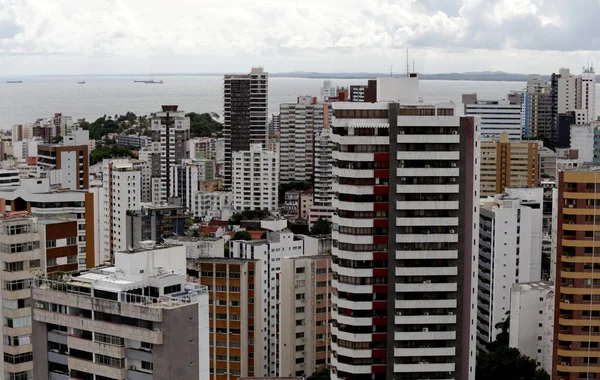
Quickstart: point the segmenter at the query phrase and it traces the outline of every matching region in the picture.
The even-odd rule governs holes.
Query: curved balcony
[[[431,233],[427,234],[396,234],[396,241],[399,243],[454,243],[458,242],[458,233],[444,234]]]
[[[332,206],[336,208],[341,210],[354,211],[374,211],[374,203],[368,202],[362,203],[352,202],[340,201],[335,198],[332,202]]]
[[[340,266],[337,264],[332,264],[332,271],[340,275],[352,277],[364,277],[369,278],[373,277],[373,268],[364,268],[360,269],[356,268],[348,268]]]
[[[337,224],[341,226],[354,227],[373,227],[373,219],[344,218],[337,215],[332,215],[332,223]]]
[[[370,251],[358,252],[342,250],[339,249],[334,247],[333,249],[332,247],[332,252],[333,256],[336,256],[343,259],[356,260],[373,260],[373,252]]]
[[[412,217],[408,218],[404,217],[402,218],[398,217],[396,220],[396,226],[459,226],[459,217],[441,217],[437,218],[427,217]]]
[[[332,154],[332,158],[335,160],[345,161],[349,161],[374,162],[374,153],[347,152],[333,151]]]
[[[398,250],[396,252],[396,259],[458,259],[458,250],[416,250],[412,251]]]
[[[435,210],[439,209],[450,210],[459,210],[459,201],[397,201],[396,206],[397,210],[423,210],[430,209]]]
[[[459,184],[398,184],[396,186],[396,191],[399,193],[452,193],[454,194],[459,193]]]
[[[360,318],[354,317],[340,314],[336,312],[332,312],[332,318],[336,320],[340,324],[344,324],[354,326],[372,326],[372,317],[366,318],[368,317]]]
[[[333,355],[331,358],[331,366],[335,367],[339,371],[341,371],[352,374],[371,374],[371,365],[351,365],[337,362],[339,361]]]
[[[349,136],[342,136],[334,133],[331,137],[331,141],[334,143],[338,143],[341,145],[389,145],[390,136],[357,136],[353,135]]]
[[[412,309],[435,308],[457,308],[457,299],[442,299],[440,300],[395,300],[395,308],[400,309]]]
[[[341,299],[336,296],[332,295],[332,300],[331,302],[335,304],[339,307],[355,310],[373,310],[373,301],[350,301],[346,299]],[[367,319],[371,319],[373,317],[367,317]],[[359,319],[359,317],[353,317]]]
[[[332,175],[347,178],[374,178],[374,169],[347,169],[343,168],[333,167],[332,170]]]
[[[343,347],[339,347],[336,342],[331,342],[331,350],[336,352],[340,355],[348,357],[359,358],[372,358],[372,349],[354,349]]]
[[[369,284],[370,285],[358,285],[352,284],[342,283],[335,279],[332,279],[332,288],[336,289],[339,291],[351,293],[356,294],[373,294],[373,285]]]
[[[457,267],[396,267],[395,272],[396,276],[456,276],[458,272]]]
[[[459,177],[459,168],[397,168],[397,176],[400,177]]]
[[[338,339],[340,339],[353,342],[372,342],[372,333],[358,334],[349,333],[342,331],[338,331],[340,330],[336,327],[331,326],[331,334],[338,337]]]
[[[337,231],[332,231],[332,240],[338,240],[339,242],[357,244],[373,244],[373,235],[353,235],[341,233]]]
[[[414,332],[394,332],[394,339],[397,341],[423,340],[456,340],[456,331],[432,331],[434,332],[426,331],[416,331]]]
[[[341,184],[333,183],[332,187],[332,191],[344,194],[361,195],[374,195],[374,186],[368,185],[369,186],[349,185],[345,185]]]

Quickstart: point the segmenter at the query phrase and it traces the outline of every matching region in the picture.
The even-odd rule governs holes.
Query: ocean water
[[[37,118],[50,118],[55,113],[73,116],[74,119],[83,118],[92,121],[104,115],[124,114],[129,110],[139,115],[159,111],[162,104],[176,104],[185,111],[222,113],[222,77],[212,76],[172,76],[143,78],[138,76],[97,76],[93,77],[32,77],[22,78],[23,84],[8,84],[5,79],[0,78],[0,129],[9,129],[13,124],[34,122]],[[480,98],[503,98],[511,90],[521,90],[525,84],[521,82],[493,82],[421,80],[420,85],[420,93],[424,101],[451,101],[460,102],[462,93],[477,93]],[[278,113],[279,104],[285,102],[294,102],[299,95],[309,95],[318,96],[323,79],[293,78],[269,78],[269,113]],[[333,79],[332,85],[347,86],[351,84],[367,84],[365,79]],[[163,84],[134,83],[134,80],[151,80],[164,80]],[[84,79],[86,84],[77,84]]]

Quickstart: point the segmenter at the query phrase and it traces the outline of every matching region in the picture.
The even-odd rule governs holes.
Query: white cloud
[[[443,68],[463,67],[467,70],[526,68],[533,63],[521,60],[537,57],[533,50],[545,50],[545,64],[561,57],[568,59],[594,58],[597,54],[589,51],[600,50],[600,26],[595,22],[600,16],[600,3],[583,0],[456,0],[282,0],[270,2],[257,0],[172,0],[168,2],[152,0],[0,0],[0,72],[18,72],[36,65],[21,63],[33,56],[45,62],[65,61],[55,56],[68,56],[72,60],[61,68],[40,64],[35,73],[75,69],[80,72],[135,72],[140,70],[177,71],[221,71],[237,65],[262,64],[269,67],[278,62],[271,71],[298,70],[342,71],[379,71],[404,55],[404,48],[411,47],[414,57],[444,57],[445,61],[421,62],[433,71],[450,71]],[[558,53],[572,51],[574,55]]]

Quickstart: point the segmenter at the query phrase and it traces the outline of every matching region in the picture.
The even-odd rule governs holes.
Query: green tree
[[[314,224],[311,228],[309,234],[312,235],[324,235],[331,234],[332,224],[330,221],[320,218],[319,218]]]
[[[193,112],[185,114],[185,116],[190,118],[190,132],[193,137],[208,137],[218,135],[222,132],[223,127],[221,123],[217,121],[219,115],[215,113],[200,113]]]
[[[267,239],[267,232],[265,231],[261,234],[260,239]]]
[[[330,370],[326,367],[316,371],[305,380],[330,380]]]
[[[550,378],[547,372],[542,369],[538,369],[535,360],[521,354],[518,349],[504,346],[488,353],[482,352],[477,353],[476,370],[476,380],[549,380]]]
[[[94,165],[99,162],[105,159],[110,158],[136,158],[136,156],[133,152],[126,148],[115,145],[101,145],[96,147],[90,154],[90,165]]]
[[[239,230],[233,235],[232,240],[243,240],[247,241],[252,240],[252,236],[249,231],[243,230]]]

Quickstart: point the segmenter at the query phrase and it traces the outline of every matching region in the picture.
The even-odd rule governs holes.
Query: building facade
[[[475,310],[477,282],[473,280],[477,271],[478,223],[478,148],[476,140],[478,129],[475,118],[457,116],[453,103],[433,105],[407,101],[407,103],[334,103],[333,135],[331,140],[336,144],[333,169],[336,212],[333,217],[332,346],[332,379],[416,379],[449,378],[474,379],[475,363],[475,319],[470,310]],[[417,76],[400,81],[396,77],[388,84],[380,77],[377,85],[378,99],[419,99]]]
[[[486,345],[496,339],[497,334],[502,330],[495,327],[505,320],[510,309],[511,295],[510,290],[513,284],[541,280],[543,189],[515,189],[507,188],[505,193],[481,201],[479,220],[479,255],[477,321],[477,345],[479,350],[487,351]]]
[[[281,143],[280,152],[280,183],[286,183],[298,181],[309,181],[314,175],[315,138],[323,129],[328,127],[328,103],[317,103],[317,97],[299,96],[296,103],[281,103],[280,108],[280,115],[281,119],[280,132]]]
[[[552,373],[552,355],[554,320],[554,297],[555,291],[553,282],[534,282],[513,284],[511,289],[510,310],[509,346],[519,349],[522,354],[534,359],[547,373]]]
[[[539,145],[539,141],[510,141],[507,134],[502,133],[499,139],[492,141],[481,141],[481,147],[480,166],[481,170],[480,191],[482,197],[503,193],[506,187],[522,187],[524,186],[535,187],[539,186],[539,157],[538,153]]]
[[[124,252],[116,252],[114,266],[96,268],[63,281],[35,279],[32,292],[34,305],[32,342],[34,352],[35,380],[79,378],[87,380],[100,379],[164,379],[179,378],[202,380],[209,378],[209,355],[208,292],[206,287],[186,282],[185,247],[152,246]]]
[[[479,116],[480,120],[480,131],[481,139],[488,139],[499,138],[502,133],[508,134],[509,140],[521,140],[522,136],[521,113],[521,109],[520,96],[518,102],[507,100],[477,100],[477,94],[463,94],[462,99],[465,106],[465,115],[470,116]]]
[[[232,158],[232,178],[233,210],[276,210],[278,206],[279,182],[279,158],[275,152],[268,151],[264,150],[260,144],[251,144],[250,150],[234,152]]]
[[[329,322],[331,318],[331,282],[332,276],[330,255],[307,256],[283,258],[281,264],[280,293],[281,297],[280,328],[279,340],[280,356],[280,376],[309,376],[317,370],[327,367],[330,363],[331,351],[330,342],[331,326]]]
[[[74,190],[83,190],[89,188],[89,132],[84,130],[75,131],[70,135],[65,137],[61,144],[38,145],[38,165],[50,169],[56,169],[61,170],[61,176],[62,188]]]
[[[251,144],[259,144],[266,149],[268,120],[268,74],[261,68],[252,68],[251,73],[242,75],[228,74],[224,75],[224,90],[223,135],[225,139],[224,178],[224,183],[226,191],[232,187],[232,165],[233,153],[241,151],[249,151]]]
[[[596,360],[598,348],[597,334],[598,326],[596,318],[600,313],[600,308],[597,303],[596,278],[594,271],[598,269],[599,264],[595,263],[595,256],[598,251],[595,235],[599,219],[596,215],[598,206],[597,193],[600,188],[600,174],[597,169],[580,167],[580,169],[559,171],[558,175],[556,209],[555,213],[556,221],[552,224],[556,230],[556,271],[556,281],[553,358],[552,379],[600,378],[600,365]]]

